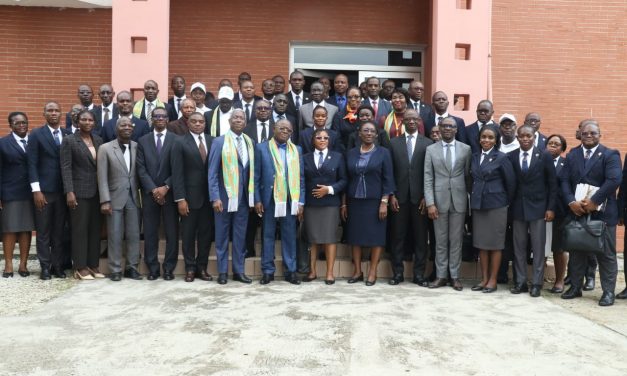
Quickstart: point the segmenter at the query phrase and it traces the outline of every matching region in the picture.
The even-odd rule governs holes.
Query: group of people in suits
[[[19,274],[27,277],[26,260],[32,230],[37,230],[37,253],[42,268],[41,279],[63,278],[70,263],[77,279],[104,278],[98,267],[103,217],[106,223],[110,280],[139,279],[140,233],[143,222],[144,256],[149,280],[174,278],[180,233],[187,281],[214,279],[207,271],[210,244],[215,241],[219,284],[228,283],[228,241],[232,241],[232,279],[251,284],[244,270],[244,258],[255,254],[255,234],[261,225],[261,284],[273,282],[276,269],[274,246],[278,227],[285,280],[294,284],[316,280],[317,251],[324,251],[327,262],[325,284],[335,283],[333,267],[340,233],[352,251],[354,272],[348,283],[376,284],[378,263],[385,249],[390,253],[393,276],[388,283],[395,285],[404,282],[404,261],[413,260],[413,283],[433,289],[447,285],[461,292],[460,269],[465,234],[472,233],[472,245],[479,251],[482,279],[471,290],[489,293],[496,291],[502,266],[513,260],[514,282],[511,293],[539,296],[544,280],[545,254],[554,251],[557,279],[551,291],[567,299],[580,297],[589,257],[584,253],[572,253],[566,278],[566,257],[560,246],[560,224],[569,217],[589,215],[607,222],[604,253],[598,255],[603,293],[599,305],[613,305],[616,279],[615,229],[624,210],[615,193],[623,179],[619,153],[600,144],[601,130],[594,120],[583,121],[577,133],[582,143],[563,157],[567,142],[559,135],[544,136],[539,132],[540,114],[529,113],[520,127],[512,114],[504,114],[495,124],[492,102],[484,100],[477,105],[477,122],[466,126],[462,119],[448,114],[448,96],[442,91],[434,92],[431,105],[424,102],[424,84],[413,80],[407,90],[395,87],[383,89],[377,77],[366,79],[364,89],[349,87],[346,75],[337,74],[332,95],[322,81],[311,84],[311,93],[304,92],[305,76],[296,70],[289,77],[290,90],[284,93],[285,81],[280,75],[263,82],[263,97],[257,96],[249,73],[239,75],[237,94],[229,80],[221,80],[216,99],[202,83],[194,83],[188,98],[184,77],[172,77],[173,96],[166,104],[158,99],[159,85],[151,79],[144,84],[144,99],[134,102],[128,90],[116,94],[108,84],[100,86],[101,106],[94,105],[91,87],[82,84],[77,93],[81,105],[66,115],[66,128],[60,126],[61,108],[55,101],[44,106],[45,125],[28,133],[28,116],[18,111],[8,115],[12,133],[0,141],[0,193],[5,251],[5,277],[11,276],[14,243],[20,242]],[[591,197],[574,197],[576,186],[582,182],[599,188]],[[161,265],[158,260],[159,228],[163,225],[167,248]],[[370,249],[370,265],[365,277],[361,260],[364,246]],[[435,263],[433,279],[425,275],[431,251]],[[530,250],[533,254],[532,276],[527,277],[527,261]],[[296,273],[308,269],[302,280]],[[567,279],[572,287],[563,292]],[[617,295],[627,299],[627,290]],[[70,240],[63,239],[69,228]]]

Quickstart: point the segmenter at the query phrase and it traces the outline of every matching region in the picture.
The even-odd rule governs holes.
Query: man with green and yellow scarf
[[[254,195],[255,201],[255,211],[263,218],[263,238],[261,264],[263,276],[260,283],[267,284],[274,280],[275,265],[274,260],[274,254],[275,230],[278,222],[280,226],[281,238],[281,251],[284,267],[285,280],[293,284],[301,284],[296,274],[297,230],[297,219],[302,221],[305,189],[302,155],[301,148],[291,142],[290,137],[293,132],[292,124],[287,120],[283,119],[275,123],[273,138],[257,145],[255,157]]]

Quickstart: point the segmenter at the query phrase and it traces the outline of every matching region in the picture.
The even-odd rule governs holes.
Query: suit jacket
[[[384,195],[393,194],[396,190],[394,178],[392,158],[389,150],[381,147],[376,147],[363,174],[366,190],[366,199],[380,199]],[[356,193],[357,186],[360,180],[360,174],[357,169],[357,164],[360,157],[360,148],[356,147],[348,151],[346,155],[347,167],[347,172],[349,181],[347,186],[346,193],[349,198],[354,198]]]
[[[327,97],[325,100],[326,102],[336,106],[340,111],[344,108],[339,108],[341,107],[345,107],[347,103],[346,93],[344,96],[344,102],[343,106],[340,106],[338,103],[336,95],[334,94],[335,95],[330,95],[328,99]]]
[[[222,136],[215,138],[212,143],[211,151],[209,157],[208,177],[209,185],[209,197],[211,201],[221,200],[225,211],[227,210],[228,201],[228,197],[225,186],[224,181],[222,165],[222,152],[224,145],[225,137],[232,137],[227,134]],[[250,162],[253,157],[249,154],[247,163],[244,166],[238,155],[238,163],[239,181],[238,195],[239,205],[242,205],[242,203],[249,204],[249,197],[248,186],[250,179],[250,170],[251,166]]]
[[[11,132],[8,135],[0,139],[0,201],[30,200],[32,197],[31,189],[29,180],[28,155],[15,139]]]
[[[477,121],[465,127],[465,131],[467,144],[470,146],[473,154],[481,152],[481,148],[479,142],[479,133],[480,129]],[[494,123],[491,124],[498,127],[498,125]]]
[[[254,176],[255,180],[255,203],[261,202],[264,207],[268,207],[274,200],[273,195],[275,176],[275,170],[272,156],[269,147],[269,142],[275,142],[273,138],[265,142],[257,144],[255,150],[255,172]],[[299,154],[300,164],[300,194],[299,203],[305,204],[305,179],[302,152],[299,146],[296,146]]]
[[[139,119],[146,120],[147,120],[145,113],[145,98],[141,99],[135,103],[133,110],[133,116]],[[166,109],[168,113],[169,115],[172,111],[169,104],[168,103],[164,103],[160,100],[156,98],[156,107],[162,107]]]
[[[391,142],[388,134],[385,130],[381,129],[377,129],[378,136],[375,140],[375,145],[383,147],[389,150],[391,149]],[[353,148],[361,146],[361,141],[357,131],[354,131],[349,135],[345,149],[345,150],[349,150]]]
[[[62,171],[62,176],[65,193],[74,192],[76,198],[86,199],[95,197],[98,193],[98,186],[96,160],[92,155],[86,144],[82,141],[79,133],[64,136],[60,150],[60,159]],[[97,152],[102,144],[102,139],[98,136],[92,134],[92,143]]]
[[[544,150],[546,149],[546,145],[547,137],[543,134],[539,132],[538,133],[538,139],[537,148],[540,150]]]
[[[544,218],[547,210],[555,211],[558,187],[556,174],[552,156],[547,152],[534,147],[528,151],[530,160],[529,164],[529,168],[527,172],[522,172],[520,161],[521,149],[517,149],[507,154],[513,167],[517,180],[517,184],[516,193],[513,200],[510,205],[511,218],[515,220],[524,221],[532,221]]]
[[[144,194],[150,195],[153,189],[166,185],[172,187],[172,173],[171,160],[173,145],[180,136],[168,131],[163,138],[162,143],[161,155],[157,154],[157,150],[154,138],[154,132],[151,132],[141,137],[138,142],[137,155],[137,170],[140,183]],[[167,196],[171,196],[171,189]]]
[[[558,186],[557,189],[557,194],[555,206],[555,219],[562,219],[566,217],[569,211],[567,206],[564,203],[563,194],[560,186],[559,177],[565,165],[565,158],[561,156],[557,158],[557,165],[554,164],[555,172]]]
[[[174,97],[170,97],[167,102],[167,107],[169,121],[174,121],[178,119],[179,119],[179,115],[177,111],[176,106],[174,102]],[[187,96],[186,99],[188,98]],[[182,99],[181,102],[183,101]]]
[[[328,150],[326,158],[325,158],[321,168],[317,168],[318,156],[312,152],[304,155],[303,160],[304,164],[306,201],[307,206],[334,206],[339,207],[341,203],[341,194],[346,187],[347,183],[346,165],[342,154],[334,151]],[[334,195],[326,195],[321,198],[314,198],[312,191],[316,188],[318,184],[333,187]]]
[[[129,172],[120,145],[117,139],[101,145],[99,149],[97,159],[97,169],[98,185],[100,197],[100,203],[110,202],[111,206],[113,210],[122,210],[128,201],[129,194],[136,206],[140,208],[139,193],[139,186],[136,168],[136,160],[137,142],[131,141],[129,145],[130,149],[131,168]]]
[[[594,212],[591,218],[602,220],[611,226],[615,226],[618,221],[618,209],[616,201],[616,190],[621,183],[622,179],[622,173],[620,155],[617,150],[610,149],[601,144],[599,144],[595,152],[590,158],[587,163],[584,163],[584,154],[582,145],[571,150],[566,157],[566,163],[562,170],[559,178],[565,206],[575,200],[575,192],[577,184],[581,183],[593,185],[600,188],[590,199],[598,205],[604,202],[605,210]]]
[[[45,125],[32,131],[29,137],[29,141],[27,146],[28,162],[28,170],[30,183],[39,182],[41,192],[50,193],[63,193],[63,186],[60,162],[60,146],[57,146],[51,133],[47,125]],[[59,126],[59,130],[63,135],[63,139],[70,133]]]
[[[95,105],[91,111],[93,113],[95,118],[94,131],[96,134],[100,134],[100,131],[103,126],[104,115],[102,111],[102,105]],[[110,115],[110,119],[117,119],[119,115],[119,108],[117,104],[113,102],[113,109]]]
[[[312,143],[312,137],[315,129],[309,127],[300,131],[300,139],[298,143],[302,150],[304,155],[313,152],[315,149]],[[333,131],[335,130],[328,129],[327,132],[329,136],[328,149],[334,151],[343,153],[345,149],[337,132]]]
[[[380,96],[377,100],[377,112],[375,115],[375,119],[378,119],[382,117],[387,117],[387,116],[391,111],[392,113],[392,107],[390,102],[383,100]],[[368,105],[372,106],[369,98],[367,98],[362,101],[362,104]]]
[[[100,136],[104,142],[102,143],[107,143],[117,138],[117,127],[116,125],[118,118],[113,118],[105,123],[101,130]],[[134,128],[132,134],[131,139],[136,142],[144,135],[150,132],[150,128],[147,121],[138,118],[134,116],[131,119]]]
[[[253,100],[253,102],[250,108],[250,118],[245,120],[248,122],[255,120],[256,120],[256,114],[254,108],[256,101],[262,99],[262,98],[256,96]],[[233,103],[233,108],[236,108],[243,109],[245,113],[245,106],[242,100],[234,100]]]
[[[222,130],[221,127],[225,127],[230,130],[230,123],[222,124],[220,122],[220,109],[216,108],[215,110],[205,112],[203,115],[205,119],[205,124],[206,124],[204,133],[209,135],[211,130],[213,120],[215,114],[216,124],[216,136],[220,135]]]
[[[445,213],[451,211],[464,214],[467,210],[467,193],[471,187],[470,169],[472,156],[470,147],[462,142],[455,142],[455,157],[452,171],[446,164],[443,142],[439,141],[427,147],[425,158],[424,193],[426,206],[436,205],[438,212]]]
[[[240,94],[239,89],[238,91],[234,93],[234,97],[233,100],[234,102],[239,101],[241,102]],[[254,101],[256,101],[262,99],[264,99],[260,96],[256,95],[254,95]]]
[[[297,110],[295,104],[294,100],[292,96],[292,92],[290,91],[289,90],[286,94],[288,101],[288,106],[286,112],[287,113],[291,114],[293,116],[297,119],[299,118],[299,110]],[[309,94],[303,90],[300,94],[301,98],[301,106],[306,103],[310,102]],[[294,127],[298,125],[293,123]]]
[[[302,105],[299,112],[299,121],[298,125],[299,129],[312,128],[313,126],[313,116],[314,102],[309,102]],[[339,127],[338,122],[339,120],[335,117],[338,112],[338,107],[325,102],[325,107],[328,111],[327,115],[327,119],[325,124],[325,128],[329,129],[338,130]]]
[[[472,187],[470,198],[470,203],[471,209],[493,209],[508,206],[513,199],[516,189],[516,179],[511,162],[507,155],[499,151],[494,147],[484,159],[482,165],[480,162],[482,152],[473,154],[471,165]]]
[[[257,129],[257,124],[256,120],[254,121],[249,121],[245,129],[244,128],[244,133],[250,137],[255,143],[259,143],[262,141],[258,138]],[[271,116],[267,122],[268,124],[266,125],[267,129],[267,139],[271,139],[273,136],[273,130],[275,123]]]
[[[457,126],[457,130],[455,138],[456,140],[469,145],[469,141],[467,140],[466,129],[465,123],[463,119],[452,115],[448,115],[455,120]],[[423,122],[426,136],[430,138],[431,131],[435,125],[435,113],[433,116],[429,116],[425,118],[423,118]],[[477,135],[478,138],[478,132]]]
[[[189,133],[189,129],[187,124],[187,120],[183,117],[180,118],[175,120],[168,123],[167,128],[168,131],[180,136],[185,135],[183,134]]]
[[[203,163],[196,141],[189,132],[186,135],[179,137],[173,145],[172,156],[172,183],[174,198],[175,201],[186,200],[190,209],[200,209],[203,205],[208,204],[208,158]],[[204,134],[204,141],[206,144],[208,157],[211,148],[213,137]]]
[[[406,133],[391,140],[391,152],[394,169],[394,180],[396,184],[396,188],[395,195],[400,204],[418,204],[424,196],[424,177],[425,155],[427,149],[433,142],[429,139],[416,133],[417,135],[411,161],[408,159]]]

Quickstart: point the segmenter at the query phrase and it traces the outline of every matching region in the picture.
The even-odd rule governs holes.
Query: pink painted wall
[[[116,92],[138,88],[142,88],[145,81],[149,79],[155,80],[159,85],[160,92],[158,97],[162,100],[167,100],[169,81],[168,77],[169,59],[169,46],[170,0],[149,0],[143,1],[121,0],[113,0],[112,13],[112,83]],[[147,37],[147,54],[132,53],[131,37]]]
[[[457,0],[432,0],[432,68],[431,94],[436,91],[444,91],[449,97],[449,112],[464,119],[467,124],[476,121],[475,109],[478,101],[491,97],[489,83],[489,47],[491,34],[491,8],[492,0],[472,0],[470,10],[456,8]],[[470,99],[467,111],[453,111],[453,104],[454,94],[468,94]],[[459,60],[455,58],[455,47],[458,43],[470,45],[470,60]]]

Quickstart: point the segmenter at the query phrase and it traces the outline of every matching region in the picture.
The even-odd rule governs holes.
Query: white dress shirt
[[[18,135],[13,132],[12,133],[12,134],[18,145],[22,148],[25,153],[26,151],[26,149],[24,143],[21,142],[21,140],[25,140],[27,144],[28,142],[28,134],[23,138],[19,137]]]
[[[242,149],[242,155],[240,155],[241,160],[243,167],[244,165],[245,167],[248,162],[249,158],[247,145],[245,140],[243,134],[239,135],[239,136],[233,132],[229,130],[230,131],[226,134],[231,136],[232,138],[237,150],[238,140],[239,137],[241,139]],[[239,156],[239,151],[238,154]]]
[[[522,166],[524,158],[524,153],[526,152],[527,154],[527,168],[530,168],[531,166],[531,160],[534,149],[535,148],[532,148],[526,151],[521,149],[520,148],[519,159],[519,163],[522,170]]]
[[[226,113],[222,112],[221,110],[217,109],[218,112],[219,110],[220,126],[219,135],[217,136],[222,136],[226,134],[230,129],[229,121],[233,112],[233,108],[232,108]]]
[[[442,114],[441,115],[436,113],[434,117],[434,124],[437,125],[439,124],[439,118],[441,117],[443,119],[448,117],[450,113],[446,112]]]
[[[178,115],[178,119],[179,118],[182,116],[182,112],[180,110],[179,104],[183,102],[187,98],[185,94],[181,97],[173,96],[173,104],[176,111]],[[180,98],[180,102],[178,104],[177,102]]]
[[[156,101],[150,102],[147,100],[145,100],[144,105],[144,115],[147,120],[149,118],[148,113],[148,106],[149,102],[152,106],[152,110],[154,110],[156,107],[157,109],[157,101],[156,99],[154,100]]]
[[[167,128],[161,132],[153,131],[153,136],[155,144],[156,147],[157,143],[158,138],[159,139],[157,136],[158,132],[162,134],[161,138],[162,148],[163,146],[167,131]]]
[[[262,133],[263,127],[261,123],[263,122],[258,119],[256,121],[257,128],[256,126],[257,136],[257,140],[261,141],[262,137]],[[266,128],[266,140],[271,138],[270,137],[270,121],[269,119],[265,121],[264,121]]]

